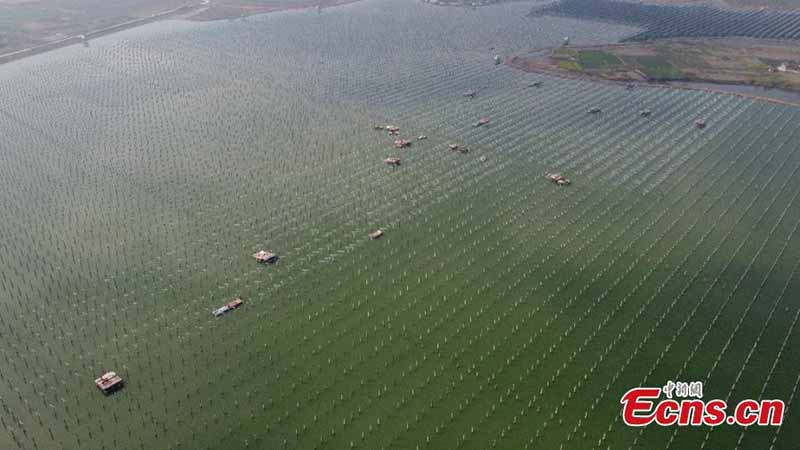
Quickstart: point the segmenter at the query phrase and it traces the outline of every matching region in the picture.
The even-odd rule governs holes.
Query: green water
[[[630,429],[621,424],[619,397],[632,386],[704,380],[706,398],[793,398],[800,366],[796,267],[800,256],[798,192],[799,109],[706,93],[617,87],[524,74],[492,63],[492,57],[557,44],[568,34],[573,42],[610,42],[633,33],[634,29],[564,19],[524,17],[531,5],[525,2],[469,10],[428,7],[416,1],[370,0],[345,7],[202,24],[161,22],[0,67],[0,212],[0,290],[3,363],[0,367],[0,449],[539,448],[589,449],[624,448],[726,448],[793,449],[799,433],[794,428]],[[126,389],[106,398],[96,391],[92,380],[105,370],[116,370],[126,378]],[[430,136],[406,150],[393,150],[390,137],[371,128],[386,123],[399,125],[404,137]],[[219,320],[209,312],[237,295],[246,301],[242,308]],[[282,256],[275,266],[257,266],[250,255],[263,247]],[[541,175],[559,170],[574,182],[558,189]],[[800,412],[796,400],[787,408],[787,424]],[[378,242],[366,237],[377,226],[387,232]],[[468,154],[450,152],[448,143],[468,145]],[[403,166],[390,168],[381,160],[397,155]],[[480,115],[492,118],[487,127],[471,127]],[[702,132],[691,125],[698,116],[709,122]],[[600,116],[585,114],[592,105],[604,108]],[[654,111],[648,120],[637,115],[643,107]],[[472,101],[460,94],[477,89]]]

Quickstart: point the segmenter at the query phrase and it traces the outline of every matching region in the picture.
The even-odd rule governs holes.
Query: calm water
[[[725,85],[712,83],[690,82],[678,82],[673,84],[694,88],[707,89],[729,92],[773,99],[800,104],[800,92],[789,91],[787,90],[745,85]]]
[[[0,296],[3,363],[0,367],[1,449],[471,448],[663,448],[674,429],[628,430],[619,421],[619,398],[628,388],[679,379],[706,381],[706,397],[791,399],[800,366],[796,267],[799,255],[798,109],[699,92],[639,90],[524,74],[492,63],[493,57],[556,44],[568,34],[575,43],[613,42],[638,30],[565,19],[523,17],[532,7],[527,1],[473,10],[436,8],[414,1],[372,0],[318,12],[294,12],[212,23],[161,22],[0,67]],[[734,448],[743,430],[722,428],[706,436],[707,430],[679,430],[671,448]],[[95,391],[92,379],[110,368],[126,377],[126,389],[108,398]],[[371,128],[387,122],[401,126],[403,137],[429,136],[406,150],[393,150],[390,137]],[[746,430],[739,448],[767,448],[777,433],[773,428]],[[257,266],[250,255],[263,247],[282,256],[274,267]],[[237,295],[246,305],[220,320],[209,312]],[[799,431],[787,427],[778,432],[774,448],[792,449]],[[570,188],[557,189],[541,176],[554,169],[573,179]],[[366,233],[381,226],[385,238],[370,242]],[[404,159],[397,169],[381,163],[389,155]],[[450,152],[449,142],[469,146],[468,154]],[[700,115],[710,122],[703,132],[691,125]],[[482,115],[492,119],[487,127],[470,126]],[[604,108],[601,117],[585,114],[595,104]],[[637,115],[645,107],[655,111],[649,120]],[[473,101],[460,94],[477,89]]]

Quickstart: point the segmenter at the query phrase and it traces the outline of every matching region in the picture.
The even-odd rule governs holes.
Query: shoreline
[[[0,65],[15,61],[39,54],[76,44],[86,43],[91,39],[111,34],[133,28],[177,15],[192,13],[197,10],[208,4],[207,0],[203,2],[188,4],[169,10],[164,11],[142,18],[124,22],[99,29],[90,31],[81,35],[75,35],[44,44],[7,53],[0,55]]]
[[[667,82],[660,82],[633,80],[627,81],[606,79],[587,75],[582,75],[547,69],[542,67],[531,68],[530,66],[521,67],[518,61],[526,59],[525,57],[515,56],[506,60],[505,63],[514,69],[529,73],[534,73],[566,79],[586,81],[609,84],[620,86],[634,85],[639,87],[695,91],[699,91],[717,94],[733,95],[733,96],[787,106],[800,107],[800,102],[794,102],[771,97],[767,97],[717,88],[671,84]],[[687,81],[682,83],[717,84],[721,86],[750,86],[745,84],[716,83],[707,80],[703,81]],[[787,90],[786,92],[795,93],[796,92]]]
[[[266,14],[278,12],[306,10],[316,8],[323,9],[333,7],[342,6],[360,1],[361,0],[308,0],[302,4],[280,6],[236,5],[234,0],[228,0],[235,4],[223,3],[219,4],[215,3],[211,0],[206,0],[204,7],[187,17],[185,17],[185,20],[197,22],[207,22],[219,20],[228,20],[262,14]]]
[[[219,20],[233,19],[260,14],[308,9],[318,7],[323,8],[346,5],[360,0],[317,0],[315,4],[254,7],[248,8],[224,5],[236,10],[239,14],[218,14],[205,18],[200,15],[206,13],[215,6],[211,0],[202,0],[185,4],[176,8],[156,13],[149,16],[128,21],[89,31],[84,34],[74,35],[51,42],[6,53],[0,55],[0,65],[2,65],[40,54],[77,44],[83,44],[88,45],[89,40],[134,28],[158,21],[173,18],[198,22],[209,22]]]

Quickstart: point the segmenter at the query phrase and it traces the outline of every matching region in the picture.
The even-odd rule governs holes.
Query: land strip
[[[572,47],[568,46],[542,50],[523,56],[512,57],[508,62],[511,66],[525,71],[545,73],[564,77],[630,83],[645,83],[662,85],[666,82],[697,82],[730,85],[758,86],[800,92],[800,47],[779,41],[766,41],[738,38],[720,39],[675,39],[600,46]]]
[[[186,18],[190,20],[201,21],[221,20],[280,11],[314,8],[322,9],[352,3],[359,0],[222,0],[218,1],[212,0],[208,7]]]
[[[55,6],[45,3],[46,0],[0,0],[0,64],[5,63],[66,46],[85,43],[94,38],[164,19],[173,18],[201,21],[220,20],[287,10],[332,7],[354,2],[359,0],[148,0],[101,0],[68,0]]]

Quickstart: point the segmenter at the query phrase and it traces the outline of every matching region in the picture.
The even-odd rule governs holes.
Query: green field
[[[0,449],[158,449],[651,449],[794,449],[800,436],[797,427],[627,428],[621,423],[619,397],[633,386],[704,380],[706,398],[780,398],[788,402],[787,425],[800,413],[795,395],[800,367],[800,282],[798,109],[711,93],[624,87],[539,76],[492,64],[492,57],[555,46],[568,34],[576,44],[619,40],[635,29],[566,19],[526,18],[530,2],[511,2],[479,9],[434,8],[413,0],[369,0],[343,7],[210,23],[162,22],[0,66],[0,215],[0,328],[4,337],[0,375]],[[94,377],[109,369],[122,373],[128,385],[106,398],[93,387]],[[400,125],[403,138],[430,137],[400,151],[375,124]],[[217,320],[209,312],[238,295],[245,306]],[[282,257],[275,266],[258,266],[250,255],[263,247]],[[543,179],[548,171],[563,172],[573,183],[560,189]],[[380,226],[387,236],[371,242],[366,233]],[[396,169],[382,163],[389,155],[403,158]],[[446,149],[449,143],[467,145],[467,155]],[[482,115],[492,120],[486,127],[471,126]],[[701,132],[692,123],[701,116],[709,123]],[[585,114],[595,104],[604,108],[601,115]]]
[[[593,70],[622,65],[623,63],[619,58],[612,54],[604,51],[588,50],[581,50],[577,52],[577,60],[581,67],[587,70]]]
[[[680,80],[686,76],[666,58],[660,55],[652,56],[639,56],[626,58],[631,64],[635,64],[650,80]]]

